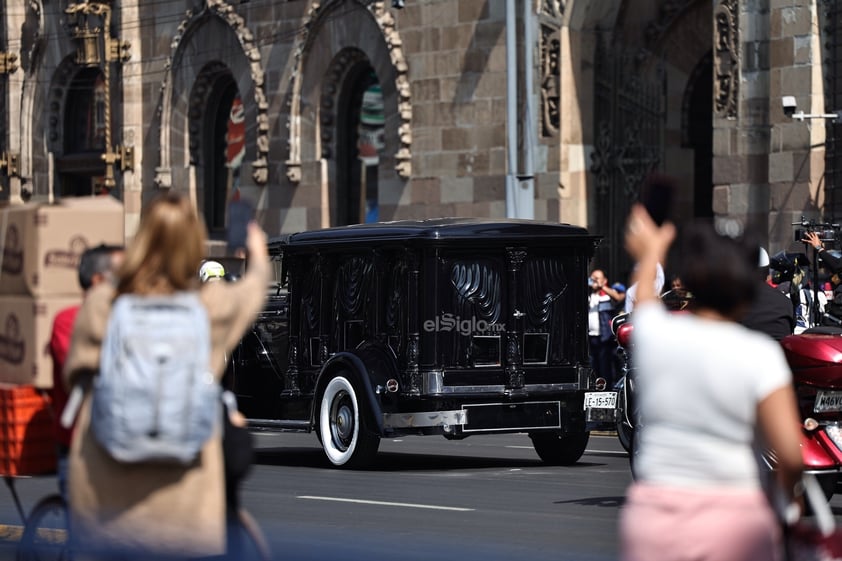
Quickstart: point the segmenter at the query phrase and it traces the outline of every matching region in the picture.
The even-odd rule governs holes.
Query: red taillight
[[[628,348],[631,342],[631,338],[633,330],[633,324],[627,323],[622,325],[618,328],[616,337],[617,337],[618,344],[624,348]]]

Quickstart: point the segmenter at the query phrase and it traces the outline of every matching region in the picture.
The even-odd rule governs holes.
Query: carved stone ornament
[[[261,54],[253,34],[242,17],[224,0],[207,0],[205,8],[197,12],[186,10],[184,19],[180,23],[170,45],[171,53],[165,65],[166,73],[161,85],[162,98],[168,106],[170,85],[169,81],[174,57],[189,30],[210,14],[218,17],[231,28],[238,40],[249,63],[250,76],[254,86],[254,101],[257,111],[256,157],[252,164],[252,177],[256,184],[264,185],[268,182],[269,124],[267,97],[264,90],[265,74],[262,64]],[[163,187],[169,179],[170,159],[170,147],[171,111],[159,106],[159,118],[161,119],[160,162],[156,172],[155,183]],[[199,142],[199,136],[191,134],[191,142]]]
[[[714,11],[714,108],[717,116],[730,119],[736,119],[738,106],[739,67],[740,54],[739,49],[739,29],[737,0],[719,0]]]
[[[564,3],[560,0],[538,0],[538,13],[551,18],[559,19],[563,17],[565,9]]]
[[[561,49],[559,27],[541,24],[540,29],[541,79],[541,131],[543,137],[552,137],[558,133],[560,125],[560,59]]]
[[[397,101],[399,117],[399,148],[395,156],[395,169],[399,177],[407,180],[411,175],[411,130],[412,110],[408,69],[400,35],[396,28],[395,19],[382,1],[350,0],[329,0],[323,4],[316,2],[312,4],[301,28],[294,52],[294,63],[290,81],[289,116],[287,124],[288,134],[288,158],[286,162],[286,174],[289,181],[296,184],[301,181],[301,93],[305,56],[308,52],[316,30],[326,19],[331,7],[342,2],[354,2],[367,9],[372,15],[382,33],[389,52],[390,60],[396,71],[395,85],[398,97]]]

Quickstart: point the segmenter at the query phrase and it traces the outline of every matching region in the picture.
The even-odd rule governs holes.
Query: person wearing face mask
[[[604,272],[599,269],[593,269],[588,281],[591,291],[589,295],[589,347],[592,367],[597,376],[606,379],[606,388],[612,388],[615,381],[614,353],[616,345],[610,326],[613,318],[618,312],[619,307],[625,297],[625,293],[610,285]]]

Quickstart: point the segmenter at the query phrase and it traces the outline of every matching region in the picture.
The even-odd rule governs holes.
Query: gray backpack
[[[124,462],[168,462],[188,464],[196,459],[201,449],[213,433],[220,418],[220,385],[215,381],[210,365],[210,325],[206,311],[196,293],[184,292],[171,295],[147,296],[128,294],[119,296],[114,302],[102,346],[99,375],[94,378],[91,425],[95,438],[116,460]]]

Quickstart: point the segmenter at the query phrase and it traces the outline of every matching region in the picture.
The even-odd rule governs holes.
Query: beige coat
[[[188,467],[141,464],[122,464],[112,459],[97,443],[90,430],[90,397],[88,393],[80,411],[69,457],[69,493],[73,533],[87,543],[92,539],[106,547],[139,547],[163,554],[198,556],[224,553],[225,544],[225,495],[220,433],[215,435],[204,447],[197,464]],[[204,285],[200,294],[211,321],[212,365],[219,380],[225,370],[225,354],[233,349],[264,304],[269,274],[269,264],[255,263],[244,277],[235,283],[217,282]],[[112,287],[99,285],[90,292],[78,314],[64,375],[72,385],[80,375],[98,370],[101,345],[114,293]]]

